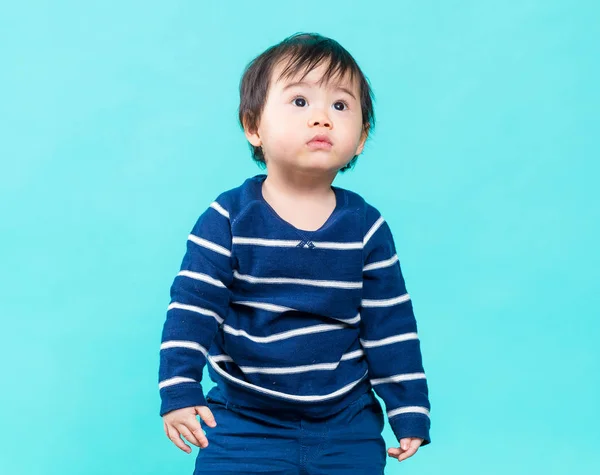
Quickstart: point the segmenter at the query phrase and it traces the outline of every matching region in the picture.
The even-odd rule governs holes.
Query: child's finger
[[[183,424],[179,424],[181,425],[176,426],[177,429],[184,438],[191,443],[199,447],[200,447],[200,443],[197,439],[188,428]]]
[[[216,426],[216,422],[213,415],[211,410],[206,406],[197,406],[196,408],[196,412],[200,415],[201,419],[210,427],[214,427]]]
[[[173,427],[167,424],[167,434],[169,438],[176,446],[182,450],[187,453],[191,453],[191,449],[188,445],[184,443],[180,436],[179,432]]]
[[[206,448],[209,444],[209,443],[204,431],[201,426],[200,422],[194,417],[184,422],[187,428],[193,435],[199,443],[199,448]]]
[[[408,449],[399,455],[398,460],[402,461],[410,457],[415,454],[418,448],[420,446],[416,444],[411,443]]]
[[[197,425],[191,429],[192,434],[194,435],[199,442],[201,448],[206,448],[209,444],[208,440],[203,430],[197,422]]]
[[[388,456],[396,458],[402,453],[402,450],[400,448],[392,447],[388,449]]]
[[[412,439],[410,438],[403,438],[399,440],[399,446],[397,447],[390,447],[388,450],[388,454],[393,457],[397,457],[399,456],[404,452],[409,449]]]

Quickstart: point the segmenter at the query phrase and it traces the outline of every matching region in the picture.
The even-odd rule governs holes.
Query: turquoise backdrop
[[[403,463],[388,458],[388,474],[501,475],[600,474],[599,175],[600,5],[591,1],[312,1],[82,1],[8,1],[0,8],[0,316],[2,320],[0,473],[20,475],[191,474],[194,460],[173,446],[163,434],[157,384],[158,347],[171,284],[184,252],[187,235],[200,212],[222,191],[261,171],[253,162],[236,118],[238,80],[248,60],[295,31],[314,31],[339,40],[355,57],[371,81],[376,97],[377,128],[355,170],[337,178],[336,185],[357,191],[381,210],[392,227],[418,322],[432,405],[432,443]],[[388,425],[384,434],[389,446],[395,442]]]

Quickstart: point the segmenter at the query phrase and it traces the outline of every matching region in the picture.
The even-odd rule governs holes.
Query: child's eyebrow
[[[303,81],[300,81],[296,82],[292,82],[287,84],[282,90],[284,92],[290,88],[298,86],[313,87],[314,85]],[[340,90],[346,93],[356,100],[356,99],[355,95],[347,88],[339,85],[334,88],[336,90]]]

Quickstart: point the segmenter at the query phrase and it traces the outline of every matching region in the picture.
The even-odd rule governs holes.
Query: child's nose
[[[309,120],[309,127],[321,126],[326,127],[331,129],[333,125],[332,122],[326,113],[321,109],[315,109]]]

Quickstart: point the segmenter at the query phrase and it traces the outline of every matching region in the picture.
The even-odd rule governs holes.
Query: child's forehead
[[[301,84],[331,88],[345,88],[353,90],[358,90],[358,82],[355,75],[352,70],[348,69],[345,71],[338,67],[330,65],[329,61],[322,61],[316,65],[308,65],[297,67],[293,67],[289,61],[283,61],[275,66],[272,76],[272,83],[277,83],[282,89],[291,84]]]

